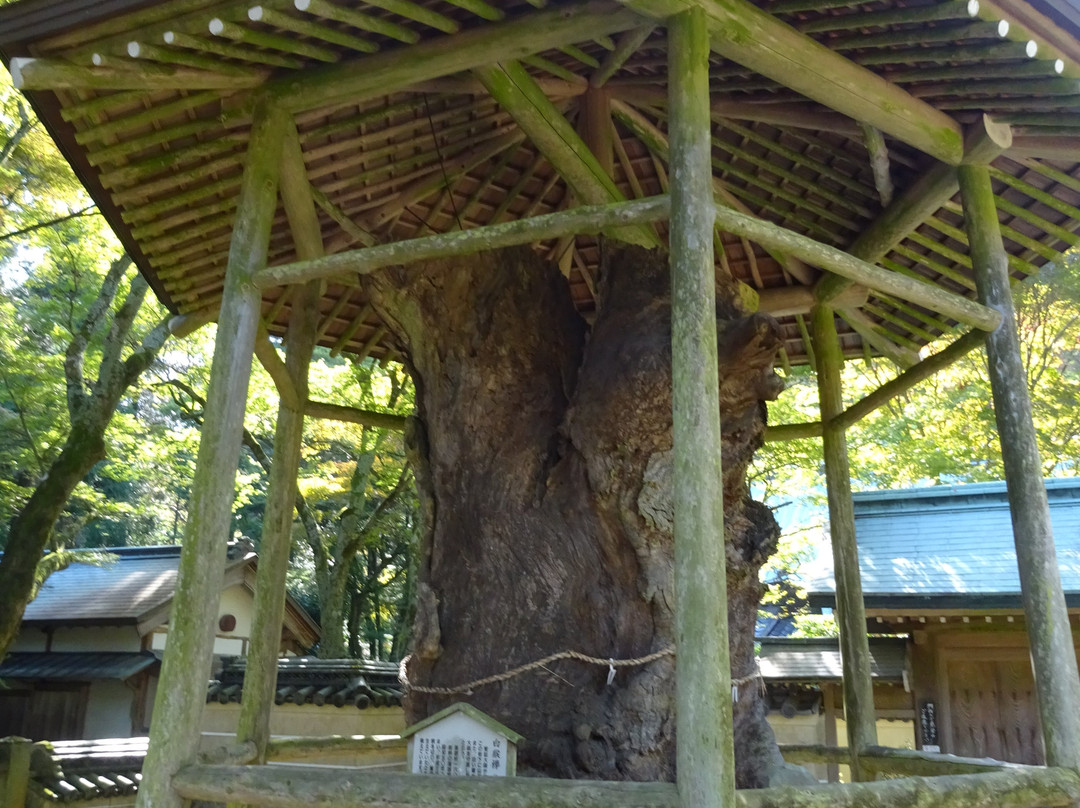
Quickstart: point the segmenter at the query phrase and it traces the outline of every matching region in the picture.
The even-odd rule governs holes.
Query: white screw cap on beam
[[[13,85],[16,89],[24,89],[23,70],[31,66],[35,59],[31,57],[13,57],[9,64],[9,71],[12,77]]]

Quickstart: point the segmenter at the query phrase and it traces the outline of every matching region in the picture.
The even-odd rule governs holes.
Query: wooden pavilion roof
[[[163,302],[177,313],[211,318],[218,304],[255,95],[273,91],[293,113],[327,253],[533,216],[583,204],[656,195],[666,191],[666,40],[661,18],[697,0],[264,0],[165,0],[22,0],[0,9],[0,49],[61,148]],[[711,40],[715,188],[719,201],[890,269],[974,298],[974,284],[952,168],[964,157],[963,133],[983,126],[984,115],[1011,127],[1013,143],[992,162],[998,210],[1014,278],[1027,277],[1080,241],[1080,16],[1074,0],[754,0],[699,0],[708,10]],[[725,232],[716,263],[761,294],[761,304],[782,323],[789,362],[807,361],[805,322],[822,271]],[[958,325],[946,315],[884,293],[851,291],[836,300],[846,354],[883,353],[910,365],[920,347]],[[357,285],[340,276],[325,285],[318,341],[338,351],[392,358],[398,349]],[[567,273],[575,301],[586,317],[593,310],[598,244],[592,236],[536,244]],[[290,313],[289,287],[264,290],[263,317],[270,334],[283,335]],[[523,71],[508,92],[518,106],[490,94],[482,71],[514,60]],[[273,229],[270,265],[297,260],[293,239],[280,208]],[[568,130],[529,118],[537,88],[564,117]],[[586,155],[565,133],[576,131],[595,156]]]

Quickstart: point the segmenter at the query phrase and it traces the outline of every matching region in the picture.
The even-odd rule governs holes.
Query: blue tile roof
[[[760,641],[758,664],[764,682],[803,682],[842,681],[842,666],[838,638],[768,638]],[[903,682],[906,661],[906,639],[872,637],[869,642],[871,662],[871,676],[873,680]]]
[[[854,495],[855,520],[864,596],[963,596],[1018,595],[1020,589],[1009,507],[1004,482],[883,491],[860,492]],[[1080,593],[1080,479],[1054,479],[1046,481],[1062,583],[1066,592]],[[807,588],[813,593],[835,591],[831,577],[814,582]]]

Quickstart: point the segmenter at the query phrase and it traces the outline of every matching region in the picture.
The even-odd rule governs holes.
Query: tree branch
[[[341,559],[349,559],[357,553],[362,545],[364,540],[377,525],[389,509],[400,496],[405,488],[409,478],[410,466],[406,463],[392,491],[378,505],[363,525],[346,544]]]
[[[4,366],[0,364],[0,376],[3,380],[15,409],[37,465],[39,474],[44,473],[46,466],[43,458],[38,448],[37,441],[26,420],[25,411],[20,405],[14,389]]]
[[[132,280],[127,294],[114,316],[102,348],[102,354],[93,394],[101,409],[111,411],[122,392],[126,387],[122,355],[128,336],[144,300],[149,285],[140,274],[136,274]]]
[[[100,215],[96,205],[91,205],[67,215],[35,224],[2,234],[0,234],[0,243],[34,231],[59,224],[81,216]]]
[[[92,336],[97,329],[103,316],[109,311],[122,278],[131,264],[131,260],[126,254],[113,261],[103,281],[99,295],[76,330],[65,354],[64,368],[67,393],[67,400],[70,418],[73,423],[78,419],[87,399],[84,385],[83,366],[86,349]]]
[[[21,98],[16,97],[16,101],[20,123],[16,131],[0,150],[0,167],[3,167],[9,159],[18,145],[34,126],[34,122],[31,121]]]

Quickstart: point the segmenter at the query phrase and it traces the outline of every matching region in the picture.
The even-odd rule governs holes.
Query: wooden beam
[[[918,363],[851,406],[836,418],[834,422],[838,428],[848,429],[867,415],[915,386],[984,344],[985,334],[976,330],[968,333],[954,341],[948,346]]]
[[[822,437],[823,427],[821,421],[795,424],[769,425],[766,430],[765,437],[766,442],[775,442]]]
[[[265,265],[272,221],[276,207],[282,130],[288,120],[279,108],[262,102],[256,106],[250,142],[229,253],[209,390],[170,624],[169,641],[165,650],[147,756],[139,796],[140,804],[163,808],[181,808],[183,800],[173,788],[172,778],[179,768],[195,759],[200,737],[199,724],[206,696],[222,582],[254,341],[259,321],[260,294],[251,280],[255,270]]]
[[[724,230],[749,238],[767,249],[774,249],[799,258],[871,289],[879,290],[924,306],[934,311],[985,330],[993,329],[1001,319],[998,313],[982,305],[933,285],[876,266],[836,248],[828,246],[774,224],[724,208],[716,208],[716,223]]]
[[[597,157],[519,63],[515,61],[505,61],[499,64],[476,69],[474,74],[515,121],[571,188],[577,198],[589,205],[599,205],[626,200]],[[660,239],[649,227],[639,227],[612,234],[623,240],[649,247],[660,246]]]
[[[319,419],[339,421],[358,424],[375,428],[404,431],[407,425],[408,416],[362,409],[309,400],[305,404],[304,411],[307,416]]]
[[[1080,679],[1059,571],[1047,497],[1028,392],[1028,381],[1019,346],[1011,290],[1007,255],[1002,240],[988,167],[973,165],[958,169],[965,221],[980,300],[1004,314],[1000,327],[986,335],[987,358],[1008,494],[1037,695],[1048,764],[1080,770]]]
[[[862,130],[858,123],[848,117],[811,102],[779,102],[733,101],[727,96],[713,95],[712,106],[713,116],[725,119],[766,123],[793,128],[832,132],[854,139],[862,137]],[[646,86],[614,80],[607,85],[615,98],[631,104],[665,108],[667,104],[665,91],[660,86]]]
[[[836,587],[836,607],[843,674],[843,696],[852,778],[857,781],[866,779],[860,766],[859,754],[865,747],[877,745],[877,738],[870,659],[856,539],[848,453],[845,430],[833,420],[844,410],[841,377],[843,361],[833,310],[826,306],[817,306],[812,313],[811,329],[816,361],[824,454],[831,539]]]
[[[837,686],[831,682],[822,686],[822,696],[825,725],[825,743],[834,747],[838,744],[837,707]],[[826,765],[827,776],[828,782],[833,783],[839,782],[839,760],[829,760]],[[849,751],[846,757],[850,759]]]
[[[1059,160],[1067,162],[1075,162],[1077,151],[1077,137],[1040,135],[1028,133],[1021,135],[1015,135],[1008,153],[1010,156],[1023,157],[1031,157],[1052,160]]]
[[[219,307],[215,305],[202,310],[174,317],[169,321],[170,334],[178,340],[190,335],[204,326],[216,321],[219,313]]]
[[[627,32],[620,38],[615,48],[608,54],[600,65],[590,77],[590,87],[602,87],[613,75],[619,71],[630,57],[639,50],[655,29],[656,25],[648,24]]]
[[[249,766],[202,765],[185,768],[173,781],[178,792],[187,799],[214,802],[242,801],[270,808],[441,808],[494,808],[501,805],[516,808],[676,808],[679,803],[674,783],[612,782],[522,777],[451,778],[376,772],[345,768],[327,769],[295,765]],[[986,773],[892,780],[868,783],[776,787],[736,792],[736,808],[915,808],[932,805],[941,808],[1032,808],[1036,806],[1065,806],[1080,798],[1080,775],[1067,769],[1035,768]]]
[[[676,778],[680,808],[733,808],[735,795],[735,771],[726,585],[724,529],[717,340],[713,202],[709,105],[709,51],[703,11],[691,8],[667,20],[668,50],[671,214],[669,224],[671,283],[673,444],[673,477],[675,622],[678,663],[676,673]]]
[[[668,217],[670,201],[667,195],[629,202],[583,207],[510,222],[386,244],[327,256],[323,258],[266,268],[256,275],[255,283],[260,289],[342,274],[363,275],[388,266],[405,264],[426,259],[469,254],[485,250],[546,240],[569,234],[594,234],[625,226],[662,220]]]
[[[512,60],[598,36],[612,34],[639,27],[643,22],[641,17],[608,0],[590,0],[581,4],[542,10],[510,21],[485,25],[410,46],[407,59],[393,50],[341,64],[308,70],[299,76],[284,76],[264,84],[266,92],[291,111],[301,111],[341,104],[354,104],[405,89],[419,82],[440,78],[486,65]]]
[[[213,73],[208,71],[153,63],[140,63],[134,68],[103,67],[79,65],[58,60],[27,57],[14,57],[9,65],[14,88],[25,91],[102,90],[236,90],[252,88],[263,82],[264,76],[260,74]]]
[[[852,307],[835,310],[860,336],[865,343],[904,368],[908,368],[916,364],[919,360],[918,353],[910,348],[898,345],[886,335],[882,333],[880,327],[859,309]]]
[[[817,303],[812,286],[794,286],[770,288],[759,291],[760,310],[766,312],[775,317],[781,317],[799,314],[808,314]],[[844,291],[835,302],[837,306],[861,307],[867,301],[868,292],[864,287],[854,286]]]
[[[963,140],[959,124],[950,117],[867,69],[858,65],[784,23],[746,0],[620,0],[627,5],[656,19],[663,19],[690,7],[702,9],[706,15],[711,46],[716,52],[807,97],[858,121],[864,122],[946,163],[958,165],[963,155]]]
[[[887,207],[870,226],[865,229],[848,250],[851,255],[871,263],[878,262],[928,218],[935,213],[957,193],[959,186],[956,167],[945,164],[937,164],[914,182]],[[985,115],[965,133],[965,162],[988,163],[1012,145],[1011,128],[995,122]],[[832,301],[835,295],[851,284],[848,279],[826,276],[818,284],[816,290],[818,299],[825,304]]]
[[[880,131],[870,125],[862,124],[861,127],[864,143],[868,151],[875,184],[882,207],[887,208],[891,203],[894,192],[894,188],[891,177],[890,162],[888,148]]]
[[[292,377],[265,329],[260,325],[254,344],[254,352],[260,363],[274,382],[280,399],[288,408],[294,411],[300,411],[302,400]]]

